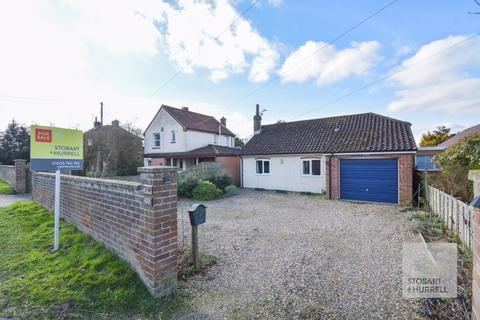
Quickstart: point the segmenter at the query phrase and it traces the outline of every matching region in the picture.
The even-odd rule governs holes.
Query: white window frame
[[[156,149],[160,148],[161,146],[161,134],[159,133],[153,133],[153,148]],[[158,138],[157,140],[157,136],[158,134]],[[157,144],[158,141],[158,146]]]
[[[321,159],[315,158],[311,158],[313,159],[302,159],[301,164],[301,172],[302,176],[307,177],[321,177],[322,175],[322,163]],[[318,175],[314,175],[313,172],[312,160],[313,161],[319,161],[320,165],[320,171]],[[308,174],[304,173],[304,162],[308,162],[309,164],[309,172]]]
[[[255,169],[256,175],[261,176],[267,176],[271,175],[271,163],[270,159],[255,159]],[[266,173],[264,172],[265,170],[264,171],[265,166],[265,162],[268,162],[268,166],[269,170],[268,171],[270,172]],[[262,163],[261,168],[261,173],[258,172],[258,168],[257,163],[260,161]]]
[[[176,143],[176,132],[175,130],[171,130],[171,143]]]

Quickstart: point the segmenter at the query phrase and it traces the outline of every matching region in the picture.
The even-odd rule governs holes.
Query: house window
[[[438,171],[439,169],[435,161],[435,156],[429,155],[427,156],[416,156],[416,161],[415,159],[416,165],[416,169],[419,171]]]
[[[216,134],[214,134],[214,144],[217,144],[218,142],[218,135]]]
[[[154,138],[154,147],[155,147],[159,148],[161,144],[160,141],[160,133],[155,133],[153,134]]]
[[[87,144],[88,146],[92,146],[93,142],[92,139],[88,139]]]
[[[314,176],[320,176],[321,174],[321,161],[319,160],[313,159],[309,159],[307,160],[303,160],[302,163],[302,173],[303,175]]]
[[[171,143],[175,143],[176,141],[176,137],[175,130],[172,130],[171,133]]]
[[[266,175],[270,174],[270,161],[268,160],[256,160],[256,173],[262,175],[262,174]]]
[[[229,143],[229,137],[227,136],[225,136],[225,145],[227,146],[231,145]]]

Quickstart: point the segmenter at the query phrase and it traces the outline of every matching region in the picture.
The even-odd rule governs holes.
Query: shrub
[[[232,179],[229,175],[225,173],[221,173],[213,176],[207,180],[211,182],[220,189],[223,190],[225,190],[228,186],[232,184]]]
[[[191,178],[188,178],[178,184],[177,190],[177,194],[182,197],[190,198],[193,196],[193,192],[199,183],[199,181],[195,179]]]
[[[222,195],[222,191],[213,184],[212,182],[208,181],[202,181],[197,185],[193,191],[193,198],[196,200],[201,200],[205,201],[217,199],[221,197]]]
[[[232,196],[238,194],[239,191],[238,190],[235,185],[230,185],[225,188],[225,195],[228,196]]]

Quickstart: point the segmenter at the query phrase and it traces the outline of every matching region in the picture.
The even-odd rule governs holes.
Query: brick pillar
[[[480,197],[480,170],[469,171],[469,179],[473,181],[474,185],[475,198],[472,202],[472,206],[474,206],[473,229],[473,271],[472,294],[472,319],[476,320],[480,320]]]
[[[159,297],[169,296],[173,294],[176,288],[178,243],[177,242],[177,168],[171,167],[160,167],[143,167],[138,169],[141,175],[141,183],[143,184],[144,200],[144,204],[146,213],[145,222],[145,238],[148,249],[148,254],[144,255],[141,268],[144,274],[143,279],[152,294]]]
[[[22,159],[16,159],[15,161],[14,159],[15,169],[15,191],[18,193],[26,193],[27,187],[27,175],[26,160]]]

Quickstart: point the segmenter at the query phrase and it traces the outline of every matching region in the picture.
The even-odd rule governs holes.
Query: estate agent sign
[[[31,126],[31,162],[30,166],[32,171],[55,172],[55,199],[54,222],[54,246],[53,251],[57,251],[59,247],[60,204],[60,195],[61,179],[60,170],[83,170],[83,135],[82,131],[69,129],[39,126]]]
[[[31,171],[55,172],[57,170],[83,170],[83,135],[82,131],[69,129],[39,126],[31,126]]]

